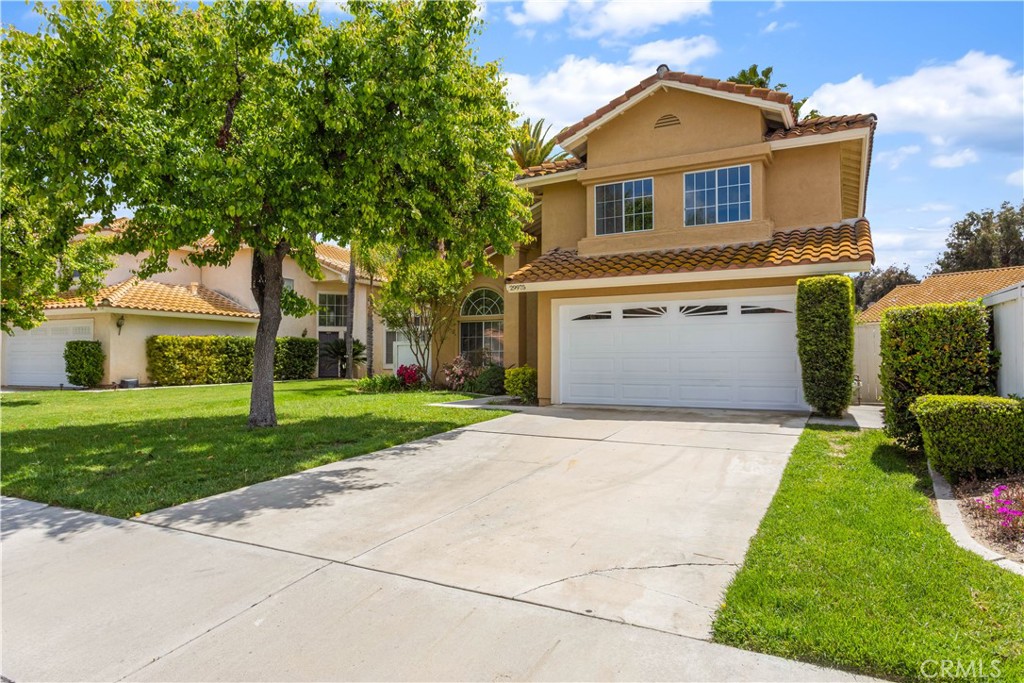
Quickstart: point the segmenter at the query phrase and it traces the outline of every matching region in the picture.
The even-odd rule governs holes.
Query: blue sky
[[[827,114],[874,112],[879,116],[867,205],[879,265],[908,263],[916,274],[924,275],[942,248],[951,223],[969,211],[996,208],[1002,201],[1022,202],[1024,194],[1024,2],[980,2],[723,2],[528,0],[524,2],[488,2],[480,4],[485,26],[477,41],[481,60],[500,60],[509,80],[508,93],[525,116],[545,117],[555,130],[578,120],[645,77],[662,61],[675,69],[722,79],[753,63],[775,66],[775,75],[795,97],[811,96],[810,105]],[[0,3],[1,22],[34,31],[38,21],[23,2]],[[344,16],[336,4],[323,4],[322,14]]]

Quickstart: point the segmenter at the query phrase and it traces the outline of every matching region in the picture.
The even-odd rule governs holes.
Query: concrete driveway
[[[851,680],[848,675],[705,643],[715,611],[773,494],[807,416],[758,412],[550,408],[508,416],[409,444],[154,513],[130,523],[9,500],[4,522],[4,673],[12,679],[267,680],[362,679],[580,679]]]

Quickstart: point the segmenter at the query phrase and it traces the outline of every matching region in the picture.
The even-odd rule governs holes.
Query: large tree
[[[321,275],[314,253],[315,240],[394,246],[406,260],[445,250],[451,257],[483,267],[485,245],[507,254],[521,238],[529,198],[511,182],[517,169],[507,152],[515,116],[505,97],[497,64],[479,64],[469,44],[476,27],[473,2],[349,2],[352,19],[333,27],[323,24],[315,9],[291,3],[220,0],[193,8],[164,2],[102,4],[93,0],[40,7],[45,20],[40,35],[10,31],[3,41],[3,160],[53,226],[52,253],[58,253],[76,226],[53,206],[73,205],[77,216],[100,213],[108,223],[119,207],[128,207],[135,216],[119,240],[123,252],[148,254],[139,273],[144,277],[167,268],[168,251],[212,236],[207,248],[189,257],[196,264],[226,265],[243,247],[252,249],[252,291],[261,315],[257,330],[249,425],[276,425],[273,395],[273,344],[283,313],[295,312],[296,297],[286,297],[282,312],[282,262],[289,256],[310,276]]]
[[[768,66],[760,70],[756,63],[745,69],[741,69],[736,75],[727,78],[731,82],[750,85],[755,87],[769,89],[777,91],[784,91],[789,85],[785,83],[771,84],[774,67]],[[798,118],[801,113],[801,109],[809,98],[805,97],[799,100],[794,100],[793,105]],[[815,109],[806,113],[805,118],[815,118],[821,116],[821,112]]]
[[[1017,206],[1005,201],[997,212],[989,208],[981,212],[970,212],[963,218],[952,225],[946,241],[946,250],[937,258],[934,273],[957,272],[990,268],[1024,265],[1024,202]]]
[[[901,266],[891,265],[884,269],[874,266],[870,271],[858,274],[853,278],[855,291],[857,309],[863,310],[886,295],[898,286],[905,284],[916,284],[921,281],[910,272],[908,264]]]

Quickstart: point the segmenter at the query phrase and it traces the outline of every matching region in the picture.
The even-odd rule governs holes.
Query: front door
[[[319,336],[320,350],[319,354],[318,373],[319,378],[339,378],[339,363],[337,359],[331,356],[326,353],[326,347],[339,339],[339,332],[328,332],[320,331]]]

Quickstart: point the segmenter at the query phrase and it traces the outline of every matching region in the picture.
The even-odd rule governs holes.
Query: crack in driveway
[[[689,566],[724,566],[739,567],[739,563],[726,562],[685,562],[657,565],[616,567],[593,570],[565,577],[539,585],[521,592],[514,595],[514,599],[549,586],[582,577],[622,571],[635,571],[661,569]]]

